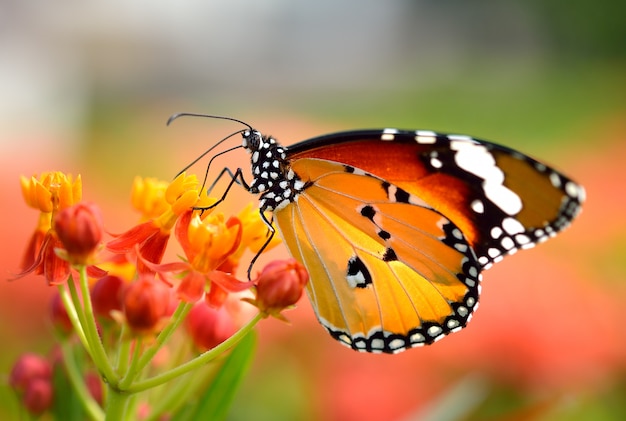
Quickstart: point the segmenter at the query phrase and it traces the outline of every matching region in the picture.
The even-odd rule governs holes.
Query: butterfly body
[[[335,339],[358,351],[395,353],[406,349],[432,343],[467,324],[478,304],[482,271],[509,254],[543,241],[566,227],[579,211],[585,194],[581,187],[560,173],[514,150],[467,136],[438,134],[430,131],[408,131],[384,129],[345,132],[322,136],[284,148],[273,138],[252,130],[243,131],[243,146],[250,153],[253,178],[249,191],[260,195],[260,210],[271,212],[286,245],[293,256],[307,267],[311,280],[306,290],[319,321]]]

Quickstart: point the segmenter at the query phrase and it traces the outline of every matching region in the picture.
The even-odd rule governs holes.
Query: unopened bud
[[[54,229],[63,246],[67,252],[69,259],[72,263],[85,264],[90,256],[99,244],[103,235],[103,224],[101,214],[99,208],[94,204],[81,202],[58,212],[54,220]]]
[[[285,318],[279,313],[286,308],[293,306],[300,298],[307,283],[309,278],[308,274],[304,266],[294,259],[279,260],[269,263],[262,271],[256,282],[256,298],[252,303],[258,307],[263,313],[283,319]]]
[[[170,290],[161,282],[155,279],[150,275],[144,275],[134,282],[128,285],[124,291],[123,304],[125,317],[128,324],[132,329],[138,333],[147,333],[158,328],[163,317],[167,316],[170,297]]]
[[[223,342],[235,333],[236,329],[234,322],[231,316],[224,307],[217,309],[211,307],[204,302],[200,301],[193,307],[188,316],[186,321],[187,329],[196,346],[203,351],[211,349]]]

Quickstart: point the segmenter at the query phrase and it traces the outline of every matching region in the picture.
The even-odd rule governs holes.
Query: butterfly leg
[[[207,189],[207,194],[210,194],[219,181],[227,174],[230,176],[231,180],[234,179],[234,183],[235,183],[242,186],[247,189],[249,188],[244,184],[242,184],[242,181],[237,179],[238,177],[235,172],[234,174],[231,169],[225,166]]]
[[[256,261],[272,240],[276,232],[276,231],[272,224],[272,221],[267,219],[267,218],[262,210],[259,211],[261,218],[264,223],[268,228],[268,236],[265,242],[251,260],[247,271],[247,275],[249,282],[251,279],[251,272],[254,265]]]
[[[227,173],[231,178],[224,192],[221,197],[214,203],[210,206],[206,207],[195,207],[192,209],[197,210],[205,211],[211,209],[217,206],[225,200],[230,190],[235,183],[241,186],[249,191],[250,187],[243,177],[242,170],[241,168],[237,168],[237,169],[234,173],[228,168],[224,168],[212,184],[208,190],[209,193],[219,180]]]

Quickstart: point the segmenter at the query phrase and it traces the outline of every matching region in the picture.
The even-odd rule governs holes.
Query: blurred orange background
[[[626,156],[626,29],[618,22],[626,7],[617,1],[603,0],[591,6],[581,1],[570,2],[566,11],[538,2],[407,2],[349,2],[214,2],[194,5],[111,2],[45,5],[32,1],[6,1],[0,49],[0,112],[2,253],[0,267],[7,278],[15,273],[37,216],[21,199],[18,177],[55,169],[83,176],[84,198],[102,206],[108,231],[121,232],[136,221],[128,200],[134,175],[152,176],[167,180],[212,144],[239,127],[227,122],[185,118],[166,128],[168,115],[182,111],[227,115],[241,119],[287,144],[337,130],[379,127],[427,129],[470,134],[522,150],[559,168],[586,187],[588,200],[578,221],[556,239],[508,258],[485,273],[480,307],[468,328],[434,345],[392,356],[358,354],[334,342],[317,323],[305,298],[290,314],[291,326],[269,319],[259,325],[259,353],[228,418],[232,420],[450,420],[461,419],[614,420],[626,418],[626,312],[626,203],[623,161]],[[49,352],[54,339],[47,315],[50,289],[40,277],[0,283],[0,372],[6,376],[18,355],[27,351]],[[15,419],[18,406],[5,381],[0,389],[0,419]],[[237,152],[217,160],[215,168],[249,166],[246,156]],[[222,210],[235,211],[256,198],[238,190]],[[193,168],[201,176],[206,168],[201,163]],[[272,257],[287,255],[280,246]]]

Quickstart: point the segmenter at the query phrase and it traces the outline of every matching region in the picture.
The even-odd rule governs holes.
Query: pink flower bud
[[[67,252],[72,263],[86,264],[88,258],[100,243],[103,235],[103,224],[101,214],[99,208],[94,204],[81,202],[59,211],[55,217],[54,222],[54,228],[57,235]]]
[[[24,405],[29,412],[36,415],[40,414],[51,408],[53,401],[53,387],[50,379],[37,378],[31,381],[27,386],[22,397]]]
[[[235,333],[236,329],[234,322],[231,316],[224,307],[218,309],[210,307],[204,302],[198,302],[192,309],[187,317],[186,322],[187,329],[195,345],[201,350],[208,350],[213,348],[227,339]]]
[[[15,363],[11,371],[9,378],[9,383],[17,392],[24,392],[29,384],[35,379],[43,379],[50,380],[52,373],[52,367],[48,360],[38,355],[30,353],[22,355]]]
[[[126,320],[131,329],[138,333],[147,333],[157,330],[163,317],[167,316],[170,297],[170,289],[150,275],[144,275],[134,282],[128,285],[125,289],[123,299],[123,307]]]
[[[268,264],[261,273],[256,282],[256,299],[254,303],[261,311],[269,315],[278,316],[282,310],[295,304],[301,297],[309,277],[304,266],[294,259],[272,261]]]
[[[112,275],[108,275],[99,279],[93,286],[90,293],[94,312],[95,315],[106,319],[112,319],[111,311],[121,311],[123,306],[122,299],[122,294],[125,283],[123,279],[117,276]]]

